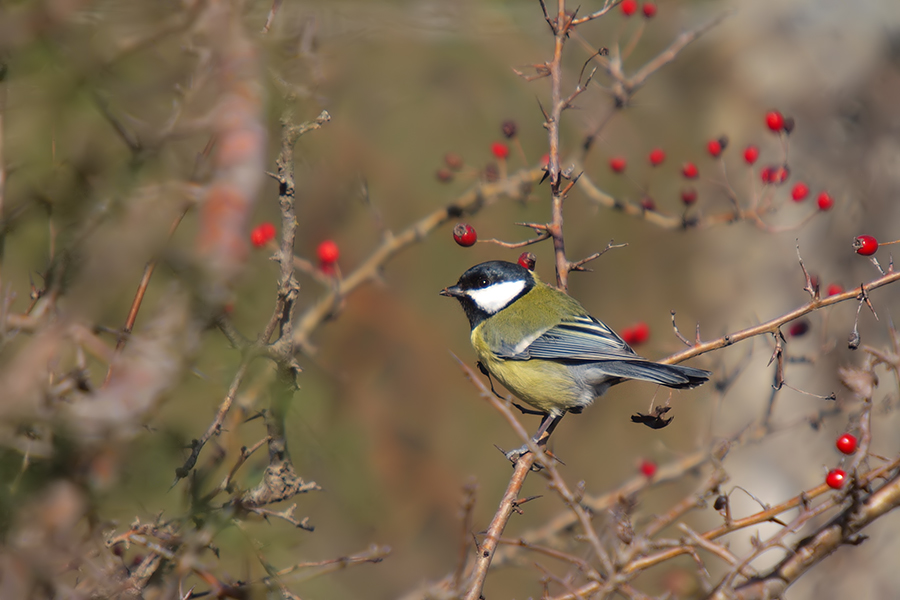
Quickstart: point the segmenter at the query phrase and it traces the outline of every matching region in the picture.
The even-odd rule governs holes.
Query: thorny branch
[[[699,560],[696,550],[700,549],[717,555],[732,566],[731,575],[722,581],[712,598],[776,598],[798,577],[841,545],[856,542],[859,532],[877,518],[900,505],[900,461],[899,457],[867,472],[855,474],[849,489],[837,493],[824,483],[775,506],[764,506],[760,512],[740,519],[727,517],[723,525],[702,533],[679,524],[686,537],[665,548],[664,540],[652,541],[653,537],[688,511],[707,506],[707,498],[718,493],[727,476],[718,465],[698,492],[677,503],[665,514],[650,522],[615,558],[615,565],[602,576],[576,556],[541,546],[579,522],[591,538],[592,523],[568,511],[538,530],[525,534],[517,540],[501,540],[506,547],[495,553],[493,566],[499,566],[513,559],[520,548],[554,555],[576,566],[590,581],[555,598],[578,598],[599,593],[602,597],[616,589],[632,597],[640,593],[629,586],[628,581],[642,571],[683,554],[690,554]],[[880,363],[895,371],[900,365],[900,359],[875,351],[862,368],[842,370],[842,380],[863,400],[863,409],[858,419],[862,439],[859,450],[848,469],[853,475],[866,458],[870,438],[871,396],[877,381],[871,370]],[[816,517],[842,506],[846,507],[828,523],[818,528],[817,532],[796,543],[785,559],[767,575],[754,576],[749,563],[768,549],[782,546],[787,535],[797,532]],[[709,459],[717,466],[734,443],[760,440],[773,431],[770,424],[762,423],[747,430],[712,453],[699,452],[661,470],[653,484],[659,484],[664,478],[678,479]],[[782,529],[768,540],[760,544],[748,558],[740,559],[715,540],[731,533],[765,522],[781,523]],[[578,505],[590,506],[593,516],[647,486],[647,481],[636,480],[630,490],[629,484],[598,499],[578,498]],[[519,425],[508,404],[494,396],[469,368],[463,367],[484,398],[500,411],[523,439],[528,439],[527,432]],[[573,510],[572,498],[564,487],[557,486],[556,464],[547,464],[539,451],[535,460],[544,466],[552,486]],[[778,515],[797,508],[801,512],[791,523],[783,524]],[[511,514],[505,511],[494,516],[508,520]],[[743,576],[746,582],[735,586],[736,576]],[[880,481],[886,482],[873,492],[868,492]],[[813,504],[814,499],[825,496],[824,502]],[[601,564],[610,565],[605,558],[600,554]]]
[[[582,494],[574,495],[560,476],[558,470],[534,444],[514,416],[508,405],[493,395],[469,368],[462,367],[486,400],[504,415],[532,451],[519,461],[483,542],[477,547],[467,584],[462,587],[459,569],[449,582],[455,590],[465,589],[466,600],[478,599],[502,533],[514,510],[516,500],[526,476],[535,462],[544,467],[544,474],[572,512],[603,568],[603,575],[573,557],[571,561],[592,581],[585,586],[562,596],[574,598],[597,593],[603,597],[616,590],[632,597],[640,597],[641,593],[627,585],[630,576],[653,563],[651,556],[642,556],[642,544],[635,543],[627,560],[617,557],[614,562],[595,531],[591,518],[584,510]],[[558,288],[566,291],[568,272],[582,266],[586,260],[573,263],[566,258],[563,231],[563,200],[580,176],[563,188],[559,151],[559,125],[562,112],[571,106],[581,87],[564,100],[561,91],[561,63],[563,46],[575,24],[597,17],[610,8],[609,3],[597,13],[578,21],[566,11],[564,0],[560,0],[555,17],[551,16],[542,2],[545,18],[554,36],[553,58],[537,69],[540,76],[549,76],[551,100],[549,110],[542,109],[549,140],[550,154],[547,170],[551,190],[551,221],[546,224],[531,224],[543,236],[553,239]],[[695,346],[664,361],[672,363],[757,335],[768,333],[779,335],[780,325],[814,310],[858,296],[866,297],[867,291],[894,281],[898,276],[892,274],[863,287],[857,292],[849,292],[822,301],[816,293],[806,306],[759,326],[704,344],[698,339]],[[666,50],[628,79],[621,71],[621,59],[617,51],[608,61],[597,54],[614,80],[614,91],[618,106],[625,106],[632,95],[650,75],[675,58],[682,49],[704,32],[719,23],[727,15],[722,15],[694,31],[684,33]],[[748,520],[727,523],[724,530],[708,534],[699,534],[681,524],[686,539],[673,549],[664,551],[667,557],[687,552],[699,560],[695,547],[714,553],[734,567],[736,573],[746,574],[747,566],[725,548],[713,542],[712,538],[748,525]],[[653,535],[693,508],[704,506],[706,496],[717,491],[726,478],[723,470],[718,466],[701,492],[679,503],[647,529],[643,544]],[[631,210],[666,227],[688,227],[686,217],[675,220],[642,208]],[[604,195],[584,177],[584,186],[609,207],[628,210],[629,206]],[[796,503],[805,503],[828,489],[824,486],[796,498]],[[726,223],[741,218],[759,218],[737,212],[718,217],[718,222]],[[725,455],[723,451],[696,457],[700,463],[713,458],[717,465]],[[775,519],[787,507],[779,507],[779,512],[753,516],[750,521]],[[717,221],[714,217],[706,220],[707,225]],[[523,538],[521,545],[534,543]],[[772,426],[768,422],[761,428],[767,430]],[[650,563],[638,567],[642,559]]]
[[[726,335],[708,342],[698,343],[687,349],[659,361],[666,364],[675,364],[711,351],[726,347],[755,336],[766,334],[777,334],[779,327],[814,311],[848,300],[867,297],[869,292],[900,280],[900,272],[888,272],[883,276],[850,290],[824,298],[814,299],[804,305],[785,314],[758,325]]]
[[[293,355],[292,334],[293,321],[291,316],[299,285],[293,275],[293,251],[296,222],[293,169],[293,148],[300,136],[309,131],[317,129],[330,120],[330,115],[324,111],[313,121],[294,126],[286,116],[282,123],[282,138],[281,151],[277,160],[278,178],[280,183],[279,200],[282,216],[282,240],[278,255],[280,270],[276,305],[260,339],[250,344],[235,332],[224,318],[219,320],[220,327],[229,339],[243,351],[244,357],[233,379],[226,397],[220,405],[215,418],[202,437],[193,442],[191,452],[182,467],[176,470],[176,482],[190,473],[206,443],[219,434],[250,364],[257,356],[267,356],[279,364],[279,378],[286,384],[293,385],[294,375],[300,370]],[[295,476],[286,451],[281,420],[283,416],[279,407],[273,406],[266,420],[269,428],[270,464],[271,473],[267,470],[268,481],[284,483]],[[283,385],[274,396],[279,397],[291,394]],[[268,342],[278,327],[282,332],[274,343]],[[307,485],[301,481],[295,481],[298,490]],[[264,476],[260,485],[265,485],[267,480]],[[282,489],[276,495],[287,493]],[[253,503],[260,502],[260,498],[255,498]]]

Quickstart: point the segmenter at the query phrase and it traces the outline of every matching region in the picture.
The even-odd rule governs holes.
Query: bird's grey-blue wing
[[[526,339],[525,348],[515,348],[497,355],[501,359],[512,360],[544,359],[570,363],[573,374],[585,384],[593,387],[595,395],[599,396],[611,385],[629,379],[643,380],[678,389],[696,387],[709,379],[710,372],[690,367],[655,363],[637,355],[622,339],[604,324],[588,315],[563,322],[549,329],[529,344]]]
[[[522,360],[539,359],[569,361],[597,361],[639,358],[633,350],[614,332],[603,323],[590,316],[579,316],[556,325],[546,331],[523,348],[515,347],[503,347],[497,357],[508,360]]]

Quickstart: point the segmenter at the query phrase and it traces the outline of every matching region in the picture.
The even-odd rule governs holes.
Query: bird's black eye
[[[480,282],[480,287],[487,287],[488,285],[488,281],[486,278],[482,278]]]

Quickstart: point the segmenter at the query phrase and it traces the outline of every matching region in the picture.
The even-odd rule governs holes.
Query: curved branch
[[[848,300],[864,298],[870,291],[900,280],[900,272],[888,272],[883,276],[857,288],[825,298],[814,300],[785,314],[758,325],[730,334],[709,342],[699,343],[685,350],[658,361],[665,364],[674,364],[705,353],[728,346],[752,337],[764,334],[775,334],[781,326],[816,310]]]

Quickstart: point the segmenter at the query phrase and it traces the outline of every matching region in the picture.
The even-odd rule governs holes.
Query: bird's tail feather
[[[706,382],[712,374],[708,371],[679,365],[669,365],[640,360],[613,360],[603,362],[602,367],[603,371],[609,375],[626,379],[633,379],[646,381],[677,389],[693,388]]]

